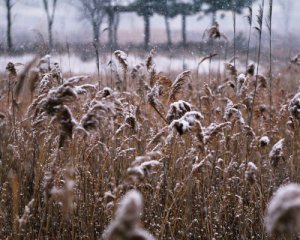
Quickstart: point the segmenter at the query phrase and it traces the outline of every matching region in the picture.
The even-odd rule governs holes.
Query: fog
[[[13,41],[22,44],[22,41],[29,41],[34,39],[36,31],[40,32],[47,40],[47,22],[46,17],[41,0],[16,0],[12,10],[12,33]],[[76,5],[76,0],[58,0],[53,27],[54,42],[91,42],[92,36],[92,29],[88,22],[83,19],[80,14]],[[298,13],[300,8],[300,0],[274,0],[273,17],[273,26],[274,32],[285,36],[288,32],[297,34],[299,29],[298,24],[300,17]],[[118,40],[120,44],[135,43],[141,43],[144,37],[143,32],[144,27],[143,18],[134,13],[122,13],[118,30]],[[200,41],[204,30],[210,26],[211,22],[211,15],[202,16],[200,13],[195,15],[187,17],[187,41]],[[154,15],[151,19],[151,43],[153,44],[166,42],[166,38],[164,20],[162,16]],[[217,20],[220,24],[220,28],[230,36],[232,35],[232,12],[217,11]],[[0,44],[5,46],[6,38],[6,9],[3,0],[0,3]],[[170,20],[171,33],[173,42],[177,42],[181,40],[181,17],[176,17]],[[245,19],[246,10],[242,14],[237,16],[237,31],[247,31],[248,27],[246,17]],[[108,30],[101,35],[101,42],[107,41]],[[257,14],[258,4],[261,1],[256,1],[252,13]],[[104,19],[101,29],[102,30],[108,26],[107,19]],[[125,1],[118,0],[123,4]]]

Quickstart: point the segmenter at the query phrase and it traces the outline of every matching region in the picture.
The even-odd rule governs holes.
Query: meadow
[[[7,62],[5,75],[1,75],[0,118],[0,239],[211,239],[297,239],[297,228],[299,224],[300,188],[296,183],[300,181],[299,113],[300,101],[298,76],[300,57],[296,56],[269,71],[273,61],[260,63],[260,51],[254,64],[237,64],[236,56],[229,60],[218,59],[222,67],[211,69],[205,74],[198,71],[201,64],[211,64],[215,54],[204,57],[197,66],[190,69],[161,71],[156,60],[160,52],[152,49],[144,60],[135,65],[129,64],[127,54],[119,49],[115,51],[108,71],[100,71],[96,74],[73,75],[70,71],[62,72],[60,64],[52,60],[51,56],[33,56],[22,66],[15,62]],[[218,26],[214,25],[208,32],[211,38],[221,38]]]

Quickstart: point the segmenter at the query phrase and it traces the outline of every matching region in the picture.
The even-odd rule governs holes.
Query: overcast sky
[[[58,0],[56,15],[53,28],[54,36],[54,40],[67,41],[72,42],[83,41],[90,42],[92,37],[91,34],[91,28],[88,22],[82,20],[74,4],[77,0]],[[13,8],[13,26],[12,30],[13,36],[21,42],[22,38],[34,37],[34,30],[37,30],[46,36],[47,29],[46,18],[42,4],[42,0],[15,0],[16,4]],[[274,0],[273,25],[275,31],[284,34],[288,31],[293,32],[299,32],[300,11],[300,0]],[[123,43],[130,42],[143,42],[143,19],[135,14],[122,14],[119,29],[119,42]],[[196,16],[188,17],[187,24],[188,39],[200,39],[204,30],[210,25],[211,15],[198,20],[199,15]],[[164,19],[160,16],[156,16],[151,19],[151,42],[153,43],[165,41]],[[3,0],[0,0],[0,42],[5,42],[6,38],[5,34],[6,28],[6,11]],[[180,16],[171,20],[171,27],[173,40],[180,40],[180,31],[181,27]],[[227,13],[224,19],[219,21],[221,29],[225,32],[232,32],[232,13]],[[239,31],[247,30],[247,23],[245,13],[237,17],[237,27]],[[105,32],[102,37],[102,41],[108,39]],[[254,14],[257,14],[257,2],[254,8]],[[103,29],[107,27],[106,20],[101,27]],[[218,12],[218,18],[220,18],[222,12]],[[285,26],[287,21],[289,22],[288,28]],[[266,0],[266,5],[269,2]]]

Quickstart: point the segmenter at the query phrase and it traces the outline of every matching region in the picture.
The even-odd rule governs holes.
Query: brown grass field
[[[193,69],[182,72],[156,73],[155,68],[155,51],[151,51],[145,62],[135,66],[128,66],[125,52],[116,51],[113,58],[116,66],[109,75],[89,76],[67,76],[47,57],[34,59],[17,72],[15,63],[7,63],[7,74],[1,76],[0,131],[0,239],[148,239],[297,239],[297,227],[299,223],[300,196],[298,184],[284,190],[283,201],[279,193],[273,208],[268,206],[274,192],[282,185],[300,181],[300,147],[299,143],[300,123],[300,96],[296,95],[299,82],[299,59],[295,58],[283,68],[274,70],[272,74],[257,72],[256,65],[245,69],[236,69],[233,62],[225,63],[225,73],[212,72],[203,76]]]

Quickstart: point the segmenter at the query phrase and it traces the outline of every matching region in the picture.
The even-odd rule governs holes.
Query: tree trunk
[[[113,26],[113,43],[116,49],[118,46],[118,37],[117,33],[119,24],[120,16],[120,15],[118,12],[115,16]]]
[[[49,40],[48,38],[49,44],[49,48],[48,52],[50,53],[52,51],[53,45],[52,29],[53,22],[50,20],[48,20],[48,36]]]
[[[112,50],[113,49],[115,48],[113,38],[113,34],[114,28],[113,30],[114,18],[114,13],[113,11],[109,11],[108,16],[109,27],[108,32],[109,30],[108,37],[108,43]]]
[[[186,46],[186,15],[183,14],[182,17],[182,44],[185,48]]]
[[[97,45],[98,47],[100,43],[100,41],[99,43],[100,39],[100,26],[96,25],[98,24],[93,23],[93,43]]]
[[[212,21],[211,25],[213,25],[216,21],[216,11],[213,11],[212,14]]]
[[[145,15],[144,18],[144,23],[145,27],[144,32],[145,30],[144,35],[144,49],[147,50],[149,49],[150,35],[150,17],[149,15]]]
[[[168,47],[171,47],[172,45],[171,33],[170,28],[169,19],[166,15],[164,18],[165,19],[166,33],[167,37],[167,41]]]
[[[12,50],[13,44],[12,46],[11,30],[11,8],[12,8],[10,0],[6,0],[7,16],[7,44],[8,52],[11,52]]]
[[[99,44],[100,36],[100,26],[98,24],[94,23],[92,23],[93,25],[93,38],[94,36],[93,43],[95,51],[96,64],[97,70],[97,75],[98,85],[99,91],[101,88],[100,71],[100,67],[99,52],[99,48],[100,42]]]

